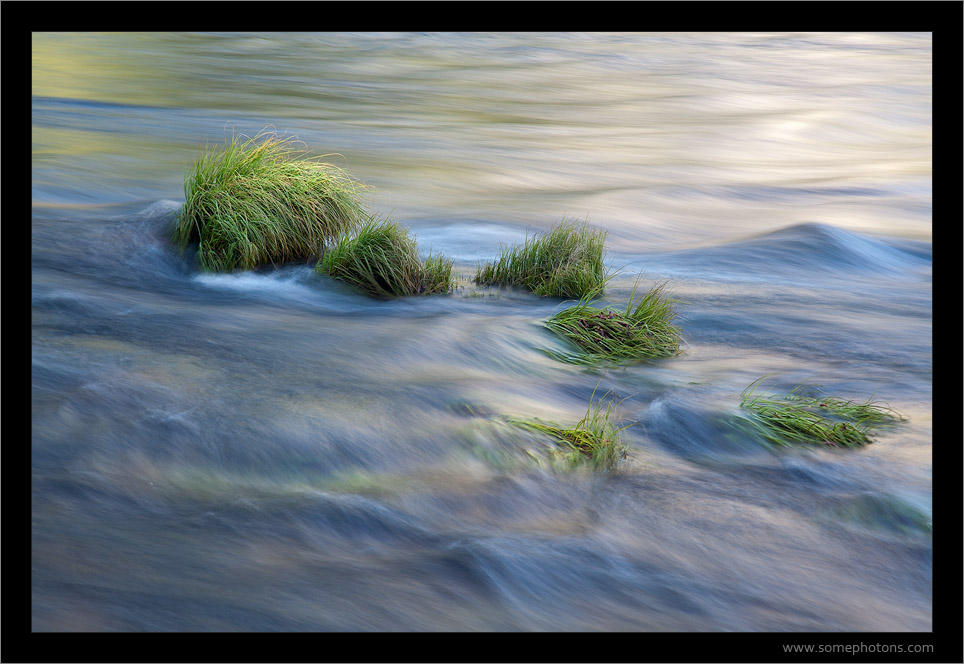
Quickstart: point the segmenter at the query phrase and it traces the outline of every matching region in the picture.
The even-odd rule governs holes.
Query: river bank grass
[[[370,220],[364,224],[353,234],[344,236],[326,251],[315,267],[317,271],[349,283],[373,297],[384,299],[408,295],[442,293],[448,292],[453,286],[452,272],[453,262],[438,255],[431,255],[421,260],[416,240],[409,236],[407,229],[395,222]]]
[[[198,242],[198,260],[204,270],[222,272],[319,256],[324,246],[356,227],[366,216],[357,198],[364,187],[341,168],[306,156],[292,140],[269,132],[263,132],[245,141],[235,136],[222,147],[203,152],[197,159],[185,180],[185,203],[178,215],[171,240],[183,249],[191,242]]]
[[[632,290],[625,310],[608,305],[602,307],[591,304],[598,294],[595,290],[582,297],[577,304],[554,315],[544,323],[548,329],[579,347],[579,353],[565,353],[549,352],[554,357],[572,363],[586,364],[604,361],[617,362],[678,355],[682,330],[674,324],[676,313],[673,300],[665,295],[665,282],[658,284],[637,297],[638,280]]]
[[[538,295],[554,297],[581,297],[602,287],[605,282],[605,268],[603,262],[603,253],[606,231],[581,223],[564,219],[544,234],[527,237],[522,245],[503,248],[498,259],[478,267],[475,280],[478,284],[515,286],[525,288]]]

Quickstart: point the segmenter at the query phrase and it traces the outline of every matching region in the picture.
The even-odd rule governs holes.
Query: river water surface
[[[35,631],[927,631],[931,629],[931,43],[927,34],[368,34],[35,33],[32,51],[32,626]],[[167,241],[174,215],[184,200],[183,179],[202,146],[268,128],[293,136],[369,185],[366,208],[408,225],[422,248],[454,258],[461,288],[449,295],[376,302],[300,264],[229,274],[204,274]],[[541,326],[563,301],[470,284],[477,263],[565,218],[585,219],[607,230],[607,261],[617,272],[606,297],[623,302],[638,276],[645,287],[664,280],[677,305],[685,339],[679,357],[597,370],[561,363],[542,351],[565,348]],[[745,387],[764,374],[776,394],[813,381],[835,396],[884,402],[906,418],[863,449],[770,450],[725,430]],[[629,455],[614,473],[560,472],[536,463],[503,418],[509,415],[572,424],[582,416],[594,391],[615,391]]]

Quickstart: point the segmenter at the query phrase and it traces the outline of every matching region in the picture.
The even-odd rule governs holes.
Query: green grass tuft
[[[291,140],[269,132],[263,132],[244,141],[236,137],[222,147],[202,152],[185,180],[185,204],[179,212],[172,240],[183,249],[193,242],[198,242],[198,259],[202,268],[209,271],[228,271],[318,256],[325,245],[344,235],[366,218],[357,198],[363,186],[340,168],[305,156],[303,151],[295,148]]]
[[[556,297],[579,297],[601,288],[606,281],[603,254],[606,231],[564,219],[560,223],[541,236],[528,237],[522,245],[503,249],[499,258],[494,262],[478,268],[475,281],[480,284],[492,284],[524,287],[538,295]]]
[[[674,301],[664,295],[665,283],[658,284],[637,298],[638,281],[634,286],[625,309],[621,310],[608,306],[600,307],[590,304],[597,292],[590,292],[575,305],[552,316],[545,324],[547,328],[579,347],[579,353],[559,353],[547,351],[551,356],[571,363],[588,364],[604,361],[618,362],[671,356],[679,353],[681,331],[674,323],[676,315]]]
[[[452,288],[452,272],[453,262],[441,256],[429,255],[424,262],[420,259],[417,243],[402,226],[395,222],[371,220],[364,224],[352,235],[344,237],[326,251],[316,266],[316,270],[356,286],[372,297],[387,298],[419,294],[446,293]]]
[[[878,405],[871,400],[860,402],[832,397],[809,397],[800,393],[806,389],[817,389],[812,385],[799,385],[785,397],[759,396],[756,391],[762,377],[750,385],[742,393],[741,407],[754,415],[750,421],[755,431],[769,442],[781,446],[805,444],[850,448],[863,446],[872,442],[871,432],[877,427],[893,424],[903,419],[901,415],[890,408]]]
[[[587,465],[596,470],[611,471],[628,454],[620,438],[620,432],[632,425],[617,427],[611,419],[615,408],[618,404],[609,392],[598,401],[594,401],[595,394],[594,390],[586,413],[582,419],[571,427],[560,427],[537,420],[528,420],[508,417],[509,422],[520,427],[549,436],[562,448],[554,454],[561,458],[568,467]]]

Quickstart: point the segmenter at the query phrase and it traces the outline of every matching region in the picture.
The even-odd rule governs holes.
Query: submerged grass
[[[871,435],[873,428],[893,424],[903,419],[899,413],[887,407],[879,405],[871,400],[860,402],[827,396],[813,397],[803,395],[805,390],[818,390],[818,386],[802,384],[783,397],[761,396],[756,391],[762,378],[749,385],[742,393],[741,407],[753,413],[752,426],[766,440],[777,445],[808,444],[848,448],[859,447],[873,442]]]
[[[509,418],[509,422],[520,427],[549,436],[562,448],[555,453],[569,468],[587,465],[593,469],[606,471],[614,469],[627,453],[620,439],[620,432],[632,425],[617,427],[611,419],[614,410],[618,403],[609,391],[600,401],[594,401],[595,389],[584,417],[574,425],[569,427],[560,427],[537,420]]]
[[[581,348],[579,353],[561,353],[546,351],[552,356],[571,363],[588,364],[604,361],[617,362],[678,355],[681,331],[674,323],[676,316],[674,301],[664,295],[665,282],[656,285],[644,294],[637,296],[638,280],[630,294],[629,300],[624,310],[616,309],[609,305],[601,308],[590,303],[597,295],[598,291],[592,291],[580,299],[577,304],[554,315],[544,323],[547,328]]]
[[[343,237],[326,251],[316,266],[316,270],[356,286],[372,297],[387,298],[419,294],[446,293],[452,288],[452,274],[453,261],[437,255],[430,255],[422,262],[416,240],[409,236],[407,230],[396,222],[370,220],[351,235]]]
[[[185,181],[185,203],[178,215],[172,240],[183,249],[191,242],[198,242],[198,259],[202,268],[211,271],[228,271],[318,256],[325,245],[339,238],[366,218],[357,198],[362,185],[336,166],[308,157],[288,139],[267,131],[245,140],[234,137],[222,147],[201,153]]]
[[[522,245],[504,248],[496,261],[479,267],[475,279],[476,283],[524,287],[538,295],[556,297],[581,297],[602,287],[606,281],[603,254],[606,231],[581,223],[564,219],[545,234],[526,238]]]

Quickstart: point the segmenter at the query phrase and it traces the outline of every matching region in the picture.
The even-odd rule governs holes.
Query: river
[[[932,629],[931,39],[918,33],[481,33],[76,33],[32,35],[32,627],[34,631],[803,632],[920,632]],[[449,295],[374,301],[300,264],[228,274],[204,274],[168,242],[186,173],[204,145],[267,128],[292,136],[368,185],[365,207],[408,226],[422,248],[453,258],[461,287]],[[583,219],[607,230],[607,263],[617,272],[606,296],[623,302],[634,284],[667,283],[685,335],[679,356],[620,367],[591,368],[561,363],[541,351],[564,346],[541,326],[564,303],[509,289],[478,290],[470,283],[477,264],[565,217]],[[861,449],[769,449],[728,436],[719,422],[739,410],[740,392],[763,375],[775,393],[814,381],[836,396],[884,402],[906,418]],[[594,391],[616,393],[627,457],[613,473],[560,472],[518,456],[504,415],[572,424],[582,416]]]

